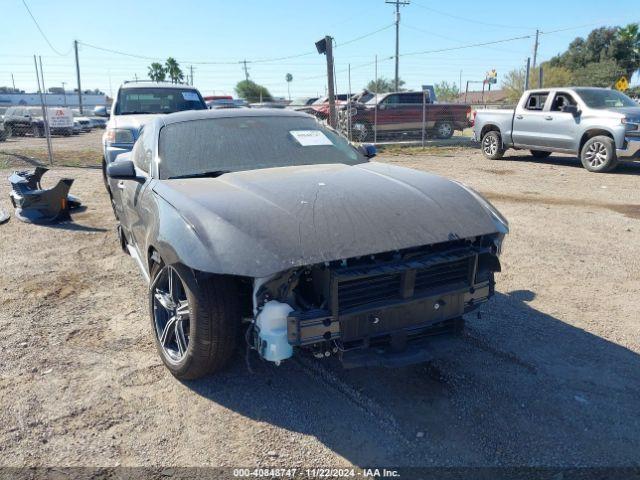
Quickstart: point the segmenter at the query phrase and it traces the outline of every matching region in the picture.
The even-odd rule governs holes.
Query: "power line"
[[[62,56],[67,56],[71,52],[71,48],[64,54],[59,52],[51,43],[38,23],[36,19],[29,8],[25,0],[21,0],[26,9],[29,15],[35,24],[41,35],[49,46],[57,55]]]
[[[478,47],[491,45],[532,38],[532,35],[522,35],[524,36],[513,37],[505,39],[486,42],[477,43],[445,48],[439,49],[421,51],[402,54],[400,56],[407,56],[427,54],[444,52],[462,49]]]
[[[498,24],[480,21],[481,20],[467,18],[462,16],[452,14],[431,8],[416,2],[414,2],[416,6],[444,16],[476,24],[504,28],[520,29],[533,30],[534,28],[530,27],[510,25]]]
[[[388,29],[394,26],[396,24],[394,23],[381,27],[381,28],[371,32],[355,38],[342,43],[338,43],[337,42],[336,47],[341,47],[358,41],[371,36]]]

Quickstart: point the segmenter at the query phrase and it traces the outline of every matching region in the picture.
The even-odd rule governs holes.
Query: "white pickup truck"
[[[584,167],[591,172],[606,172],[615,169],[619,160],[640,160],[640,105],[619,91],[593,87],[573,87],[530,90],[524,92],[515,110],[478,110],[474,127],[474,138],[481,143],[482,152],[488,159],[500,159],[508,148],[530,150],[535,158],[547,158],[553,151],[578,155]]]

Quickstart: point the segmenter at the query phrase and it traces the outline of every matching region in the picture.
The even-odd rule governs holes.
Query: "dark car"
[[[107,168],[122,247],[134,257],[149,285],[149,311],[159,353],[168,369],[179,378],[195,378],[222,369],[236,348],[241,329],[248,344],[261,358],[278,363],[292,356],[295,349],[308,349],[318,357],[338,356],[346,366],[381,364],[396,365],[425,360],[434,334],[451,334],[462,326],[462,314],[472,311],[494,294],[494,272],[500,271],[499,254],[509,224],[489,202],[466,186],[426,172],[370,161],[376,150],[371,146],[354,147],[341,135],[319,124],[312,116],[289,110],[222,109],[176,113],[152,119],[144,128],[131,153],[122,154]]]
[[[341,111],[339,120],[343,131],[347,130],[347,115],[351,114],[351,129],[353,138],[359,141],[367,141],[373,139],[376,126],[378,137],[401,134],[419,134],[424,127],[427,133],[442,139],[450,138],[456,130],[462,130],[473,125],[471,106],[464,104],[457,104],[435,103],[435,99],[421,92],[394,92],[378,95],[369,95],[360,103],[356,103]]]

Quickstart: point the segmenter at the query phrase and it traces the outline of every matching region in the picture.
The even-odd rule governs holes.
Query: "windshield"
[[[116,108],[115,115],[140,114],[165,114],[188,110],[199,110],[207,108],[197,90],[187,88],[183,89],[151,88],[128,88],[120,91]]]
[[[369,161],[340,135],[320,125],[313,118],[278,116],[249,116],[245,117],[212,118],[169,124],[161,129],[159,141],[159,174],[161,179],[186,176],[215,171],[236,171],[288,166],[338,163],[352,165]]]
[[[580,88],[581,89],[576,89],[576,91],[588,107],[596,109],[602,109],[626,107],[637,107],[638,105],[626,95],[616,90]]]

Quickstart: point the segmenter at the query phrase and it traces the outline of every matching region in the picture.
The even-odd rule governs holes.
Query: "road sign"
[[[626,76],[621,76],[617,82],[615,84],[615,88],[619,91],[625,91],[629,88],[629,84],[628,80]]]

